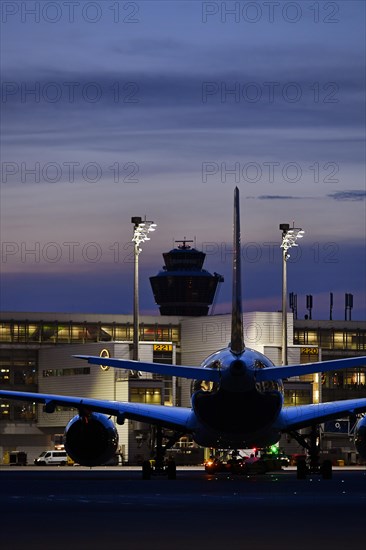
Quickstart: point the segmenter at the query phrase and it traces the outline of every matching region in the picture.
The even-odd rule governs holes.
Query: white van
[[[67,464],[67,455],[66,451],[61,450],[55,451],[57,450],[52,450],[48,451],[43,451],[38,458],[35,459],[34,462],[35,465],[60,465],[62,466]]]

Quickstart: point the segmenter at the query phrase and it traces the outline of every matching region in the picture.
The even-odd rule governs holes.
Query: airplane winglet
[[[230,349],[235,354],[241,354],[245,349],[243,333],[242,308],[241,283],[241,256],[240,233],[240,215],[239,194],[239,190],[236,186],[234,193],[234,226],[233,249],[233,275],[232,298],[232,315],[231,338]]]

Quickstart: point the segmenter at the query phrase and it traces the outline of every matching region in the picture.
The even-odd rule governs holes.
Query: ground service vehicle
[[[46,465],[58,465],[65,466],[68,462],[68,457],[66,451],[58,450],[50,450],[48,451],[43,451],[38,458],[34,459],[34,464],[39,466]]]

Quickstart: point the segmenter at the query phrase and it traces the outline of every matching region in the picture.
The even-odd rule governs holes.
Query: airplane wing
[[[89,364],[94,364],[130,370],[147,372],[169,376],[174,376],[192,379],[203,380],[215,382],[219,382],[221,375],[220,370],[207,367],[204,368],[195,366],[185,366],[157,363],[153,363],[130,360],[100,357],[101,356],[75,355],[73,357],[80,359],[87,360]]]
[[[340,418],[344,415],[358,414],[366,411],[366,398],[355,399],[297,406],[284,407],[275,423],[275,428],[285,432],[309,426],[313,424],[322,423],[328,420]]]
[[[125,418],[164,426],[168,428],[182,430],[189,432],[189,425],[193,414],[190,408],[164,406],[125,402],[120,402],[69,396],[0,390],[0,397],[6,399],[28,401],[42,403],[47,406],[51,411],[53,406],[75,407],[77,409],[83,409],[119,417],[123,421]]]
[[[335,370],[339,370],[351,367],[362,366],[366,366],[366,356],[362,356],[360,357],[353,357],[349,358],[300,364],[294,365],[269,367],[264,369],[260,369],[256,371],[255,377],[257,381],[273,380],[289,378],[294,376],[298,376],[315,373],[324,372]]]

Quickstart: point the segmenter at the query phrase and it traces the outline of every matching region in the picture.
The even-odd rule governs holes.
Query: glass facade
[[[82,367],[80,368],[75,368],[53,369],[46,369],[42,371],[42,376],[45,377],[57,377],[64,376],[85,375],[89,375],[90,373],[90,367]]]
[[[5,390],[36,391],[38,382],[38,354],[37,350],[27,349],[0,349],[0,387]],[[10,401],[12,402],[1,401],[0,406],[0,421],[13,422],[34,422],[36,419],[36,413],[37,409],[35,403],[18,402]]]
[[[313,329],[308,327],[301,328],[296,326],[296,322],[295,320],[294,333],[294,344],[308,346],[316,345],[325,350],[327,349],[336,350],[351,350],[364,352],[366,349],[366,329],[351,329],[347,327],[343,328],[343,329],[318,327]]]
[[[0,421],[11,422],[35,422],[37,419],[37,408],[35,403],[22,402],[18,402],[10,401],[12,402],[2,401],[0,404]]]
[[[308,404],[312,403],[312,399],[311,390],[307,389],[289,388],[285,384],[284,397],[284,406],[291,406]]]
[[[154,404],[159,405],[161,404],[161,388],[133,387],[130,390],[130,401],[136,403]]]
[[[0,385],[5,386],[10,386],[14,389],[29,391],[36,388],[38,382],[37,379],[37,360],[38,355],[37,350],[25,349],[0,349]]]
[[[354,321],[350,322],[334,321],[301,321],[294,321],[294,344],[306,346],[320,346],[323,360],[342,359],[359,356],[366,355],[366,330],[365,323]],[[360,367],[321,373],[321,389],[322,401],[331,401],[364,397],[366,385],[366,364]]]
[[[153,354],[153,362],[167,364],[173,364],[173,358],[172,345],[162,345],[158,346],[154,345]],[[173,405],[175,400],[173,394],[174,393],[173,386],[173,381],[172,377],[164,377],[158,374],[153,374],[153,380],[164,380],[164,386],[163,405]],[[165,351],[165,348],[171,348],[167,351]]]
[[[121,341],[133,341],[133,324],[128,322],[123,324],[116,323],[104,324],[100,322],[92,323],[87,322],[79,323],[72,321],[60,323],[58,321],[48,322],[39,321],[35,322],[22,321],[22,322],[9,320],[0,323],[0,343],[39,344],[85,343],[96,342]],[[177,344],[180,340],[180,332],[179,325],[163,325],[158,323],[150,324],[141,323],[139,338],[142,341],[170,341]]]

